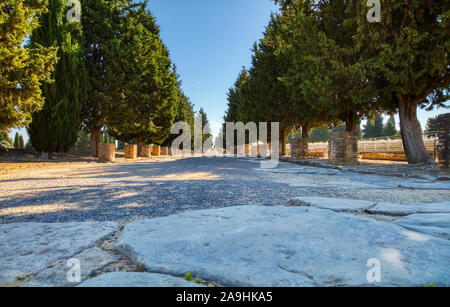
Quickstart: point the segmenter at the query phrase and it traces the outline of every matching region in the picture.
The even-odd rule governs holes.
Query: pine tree
[[[24,126],[29,122],[32,113],[40,110],[44,104],[40,85],[44,82],[49,82],[51,73],[56,62],[56,49],[52,46],[44,47],[37,45],[27,49],[24,44],[28,36],[38,25],[38,16],[47,10],[47,0],[35,1],[11,0],[11,1],[0,1],[0,125],[0,130],[16,126]]]
[[[107,123],[109,131],[116,139],[126,142],[135,139],[138,147],[147,141],[156,144],[162,144],[170,134],[176,116],[178,95],[176,75],[172,70],[172,64],[169,58],[169,53],[159,36],[159,29],[152,14],[146,10],[147,1],[129,9],[123,27],[123,33],[111,43],[115,46],[109,49],[113,50],[118,61],[107,74],[107,81],[111,104],[108,113]]]
[[[66,17],[68,8],[65,0],[50,0],[48,6],[49,12],[41,15],[41,26],[33,31],[31,41],[31,46],[42,45],[48,47],[58,48],[58,56],[59,60],[53,75],[56,82],[42,85],[45,102],[42,110],[34,114],[28,130],[33,147],[37,150],[42,152],[45,158],[49,152],[67,152],[76,142],[81,120],[81,107],[86,97],[86,75],[82,55],[82,35],[81,24],[75,21],[71,23]]]

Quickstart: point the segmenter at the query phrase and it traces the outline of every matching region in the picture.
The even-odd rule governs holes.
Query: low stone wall
[[[140,157],[149,158],[151,157],[152,147],[151,145],[142,145],[141,148]]]
[[[169,154],[169,148],[167,147],[161,147],[161,155],[166,156],[170,155]]]
[[[125,158],[128,159],[137,159],[137,145],[125,145]]]
[[[152,155],[155,156],[160,156],[161,154],[161,147],[158,145],[153,145],[152,151]]]
[[[98,144],[98,151],[99,159],[105,161],[115,161],[115,152],[116,148],[115,144]]]
[[[439,138],[438,150],[439,154],[439,164],[443,167],[448,168],[450,161],[450,113],[449,113],[438,116]]]
[[[356,133],[352,132],[343,131],[341,132],[333,132],[330,136],[329,141],[328,152],[329,162],[337,164],[358,164],[358,137]]]
[[[268,156],[270,151],[269,146],[268,144],[258,144],[257,147],[257,156],[260,157],[266,157]]]
[[[291,146],[290,154],[291,158],[298,159],[307,159],[308,157],[308,139],[298,138],[293,138],[291,139],[290,148]]]

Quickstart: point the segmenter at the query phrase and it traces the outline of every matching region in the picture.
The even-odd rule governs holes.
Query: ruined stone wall
[[[140,156],[145,158],[149,158],[151,157],[152,147],[151,145],[142,145],[141,148]]]
[[[153,145],[153,147],[152,152],[153,156],[160,156],[161,154],[161,147],[158,145]]]
[[[115,144],[98,144],[98,152],[99,158],[100,160],[109,161],[115,161],[115,151],[116,147]]]
[[[298,138],[294,137],[291,139],[290,146],[291,147],[290,152],[291,158],[296,159],[307,159],[308,157],[308,139]]]
[[[137,145],[125,145],[125,158],[128,159],[137,159]]]
[[[343,131],[341,132],[334,132],[330,135],[329,142],[328,153],[330,163],[343,164],[358,164],[358,137],[356,132],[351,132]]]
[[[450,156],[450,113],[449,113],[438,116],[439,138],[438,150],[439,154],[439,162],[442,167],[449,168]]]

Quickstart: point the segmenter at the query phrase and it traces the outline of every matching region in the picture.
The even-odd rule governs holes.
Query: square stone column
[[[149,158],[151,157],[152,147],[151,145],[142,145],[141,148],[140,156],[145,158]]]
[[[438,116],[438,121],[439,135],[438,133],[439,141],[438,147],[439,159],[439,163],[441,167],[449,168],[450,158],[450,113],[449,113]]]
[[[170,155],[169,154],[169,148],[167,147],[161,147],[161,155],[166,156]]]
[[[152,152],[153,156],[160,156],[161,154],[161,147],[158,145],[153,145],[153,147]]]
[[[300,159],[305,160],[303,159],[308,159],[308,153],[309,155],[308,148],[308,139],[300,138],[293,137],[291,140],[291,158],[296,159]]]
[[[98,144],[98,149],[99,159],[105,161],[115,161],[115,151],[116,147],[115,144]]]
[[[128,159],[137,159],[137,145],[125,145],[125,158]]]
[[[356,132],[351,132],[343,131],[341,132],[333,132],[330,136],[329,141],[328,152],[329,162],[337,164],[358,164],[358,137]]]

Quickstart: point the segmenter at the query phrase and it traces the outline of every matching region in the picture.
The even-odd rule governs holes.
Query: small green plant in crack
[[[425,286],[427,288],[436,288],[437,287],[435,283],[425,283],[424,287]]]
[[[201,284],[202,282],[202,280],[197,277],[198,278],[195,278],[194,282],[198,284]]]
[[[192,276],[191,272],[187,272],[185,275],[185,279],[188,281],[191,281],[192,280]]]
[[[145,272],[145,268],[143,264],[138,264],[136,269],[138,273],[139,272]]]

